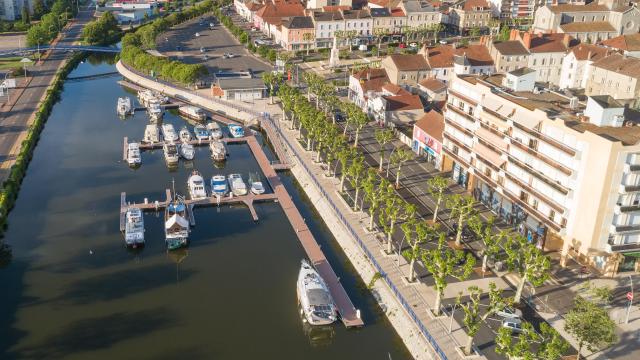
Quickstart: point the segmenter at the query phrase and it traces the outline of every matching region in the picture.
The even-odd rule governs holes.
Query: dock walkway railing
[[[449,360],[444,352],[415,312],[409,303],[389,278],[386,273],[357,233],[353,228],[349,221],[344,217],[339,209],[323,188],[312,171],[310,170],[297,152],[296,148],[292,145],[286,136],[282,133],[280,128],[274,125],[268,113],[263,116],[264,121],[269,122],[272,127],[276,132],[279,138],[284,140],[288,144],[288,148],[292,150],[293,155],[298,159],[298,162],[312,181],[317,189],[333,210],[343,225],[357,242],[360,248],[374,266],[377,272],[381,275],[385,282],[393,292],[398,300],[417,326],[423,335],[432,346],[436,354],[443,360]]]

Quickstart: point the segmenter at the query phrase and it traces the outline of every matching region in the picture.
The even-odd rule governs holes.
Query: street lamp
[[[627,308],[626,315],[625,324],[628,324],[630,312],[633,301],[633,294],[634,296],[633,288],[633,284],[632,277],[633,276],[629,275],[630,287],[631,292],[630,290],[631,297],[629,300],[628,306]]]
[[[9,102],[9,87],[7,85],[7,77],[8,77],[10,73],[9,71],[5,73],[4,83],[3,83],[7,93],[7,102]]]
[[[26,57],[19,61],[22,63],[23,63],[24,75],[26,79],[27,74],[26,71],[26,67],[27,63],[31,63],[32,62],[28,57],[27,59]]]

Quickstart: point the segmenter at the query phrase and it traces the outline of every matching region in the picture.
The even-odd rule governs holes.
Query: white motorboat
[[[181,106],[178,108],[178,112],[184,117],[198,121],[204,121],[206,118],[206,114],[202,109],[195,106],[187,105],[185,106]]]
[[[210,183],[212,194],[212,195],[225,196],[227,195],[228,191],[228,187],[227,182],[224,176],[222,175],[214,175],[211,179]]]
[[[128,97],[120,97],[118,98],[117,107],[117,112],[119,116],[124,116],[132,114],[134,109],[133,109],[131,101],[132,100]]]
[[[146,125],[145,131],[144,133],[143,142],[148,143],[155,143],[160,141],[160,132],[158,126],[153,124],[148,124],[150,125]]]
[[[148,103],[147,108],[148,113],[152,120],[152,121],[156,121],[156,122],[162,119],[164,111],[163,110],[159,102],[155,101],[152,101]]]
[[[195,149],[193,145],[186,143],[182,143],[180,146],[179,151],[180,149],[180,155],[186,160],[192,160],[195,156]]]
[[[246,195],[248,191],[246,185],[242,179],[241,175],[239,174],[230,174],[228,177],[228,181],[231,191],[234,195],[239,196]]]
[[[167,104],[169,101],[169,97],[159,92],[156,91],[152,92],[152,93],[155,99],[161,104]]]
[[[306,260],[302,260],[297,282],[297,296],[301,307],[301,311],[306,321],[311,325],[327,325],[337,321],[337,316],[336,305],[325,282],[315,269]]]
[[[251,187],[250,190],[253,194],[258,195],[263,194],[265,191],[265,189],[262,183],[263,182],[257,181],[251,183]]]
[[[218,123],[214,121],[212,121],[206,125],[206,127],[209,132],[211,139],[220,139],[224,136],[223,135],[222,131]]]
[[[196,170],[193,170],[188,180],[188,188],[190,197],[192,200],[196,200],[203,199],[207,197],[204,180],[200,173]]]
[[[187,127],[185,126],[184,126],[180,129],[179,134],[180,141],[183,143],[186,143],[192,140],[191,134]]]
[[[178,163],[179,159],[178,150],[176,144],[167,142],[166,141],[163,145],[164,156],[166,161],[168,165],[175,165]]]
[[[141,164],[141,155],[140,150],[139,143],[134,142],[128,144],[127,153],[127,163],[131,166],[136,166]]]
[[[132,207],[128,208],[125,214],[125,240],[126,246],[135,248],[138,246],[144,245],[144,222],[143,215],[141,209]]]
[[[168,205],[165,210],[165,239],[168,250],[174,250],[186,246],[188,243],[189,227],[189,223],[187,219],[187,209],[183,199],[180,196],[176,196]]]
[[[143,106],[147,107],[151,101],[156,100],[156,98],[154,94],[151,90],[142,90],[138,92],[138,97],[140,102]]]
[[[165,142],[174,142],[178,140],[178,135],[175,130],[175,129],[172,124],[167,123],[162,125],[162,132]]]
[[[233,124],[229,124],[228,127],[230,134],[235,138],[244,137],[244,128],[241,126]]]
[[[194,134],[196,139],[199,140],[209,140],[210,136],[209,132],[205,127],[205,126],[199,124],[194,126]]]
[[[211,152],[211,156],[214,161],[224,161],[226,158],[226,150],[225,146],[223,142],[218,140],[213,140],[209,145]]]

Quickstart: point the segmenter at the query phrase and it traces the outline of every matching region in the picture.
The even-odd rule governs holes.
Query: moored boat
[[[263,182],[257,181],[253,182],[251,182],[251,186],[250,190],[253,194],[258,195],[263,194],[265,191],[265,189],[262,183]]]
[[[127,153],[127,163],[131,166],[136,166],[141,164],[141,156],[140,152],[139,143],[134,142],[128,144]]]
[[[158,126],[153,124],[147,124],[145,130],[143,140],[143,142],[148,143],[155,143],[160,141],[160,132]]]
[[[179,148],[180,152],[180,155],[186,160],[193,160],[193,159],[195,155],[195,149],[193,145],[186,143],[182,143]]]
[[[210,134],[211,139],[220,139],[224,136],[223,135],[222,131],[218,123],[214,121],[212,121],[206,125],[206,127]]]
[[[205,126],[199,124],[194,126],[194,134],[196,139],[199,140],[209,140],[210,136],[209,132],[208,131],[205,127]]]
[[[210,183],[212,194],[212,195],[225,196],[227,195],[228,191],[228,187],[227,182],[224,176],[222,175],[214,175],[211,179]]]
[[[192,200],[196,200],[203,199],[207,197],[204,180],[202,176],[197,170],[193,170],[187,182],[188,184],[189,195]]]
[[[169,250],[173,250],[187,246],[188,242],[189,228],[189,223],[187,219],[187,210],[184,201],[180,196],[177,196],[166,206],[164,219],[165,223],[165,237],[166,245]]]
[[[148,103],[147,107],[147,111],[152,120],[152,121],[156,121],[156,122],[162,119],[164,111],[163,110],[159,102],[155,101],[152,101]]]
[[[127,209],[125,216],[126,223],[125,224],[125,242],[126,246],[135,248],[139,246],[144,245],[144,223],[142,211],[138,208],[131,207]]]
[[[209,145],[211,152],[211,156],[214,161],[224,161],[226,158],[226,150],[225,146],[223,142],[218,140],[213,140]]]
[[[150,102],[156,100],[155,96],[151,90],[142,90],[138,92],[138,97],[141,104],[146,107],[148,106]]]
[[[133,113],[133,109],[131,101],[132,100],[128,97],[120,97],[118,98],[117,107],[117,112],[119,116],[125,116]]]
[[[244,128],[241,126],[233,124],[229,124],[228,127],[230,134],[235,138],[244,137]]]
[[[315,268],[310,265],[308,260],[302,260],[297,282],[297,293],[302,312],[306,321],[311,325],[327,325],[337,321],[337,313],[335,303],[325,282],[318,273]]]
[[[162,132],[165,142],[174,142],[178,140],[178,135],[175,130],[175,129],[172,124],[162,124]]]
[[[168,165],[175,165],[178,163],[179,159],[178,150],[176,144],[165,142],[163,145],[164,156],[166,161]]]
[[[191,134],[187,127],[185,126],[184,126],[180,129],[179,134],[180,141],[183,143],[186,143],[192,140]]]
[[[231,191],[235,196],[239,196],[246,195],[248,191],[246,185],[242,179],[241,175],[239,174],[230,174],[228,177],[228,181]]]
[[[204,111],[202,109],[195,106],[187,105],[183,106],[180,106],[177,111],[184,117],[198,121],[203,121],[206,119],[206,115]]]

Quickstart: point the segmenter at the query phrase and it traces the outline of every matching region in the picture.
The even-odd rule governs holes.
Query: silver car
[[[502,327],[510,329],[512,333],[514,333],[518,334],[523,332],[524,330],[522,326],[522,322],[520,319],[516,318],[505,318],[502,322]]]
[[[507,306],[500,310],[496,312],[496,316],[497,315],[503,318],[522,318],[522,310]]]

